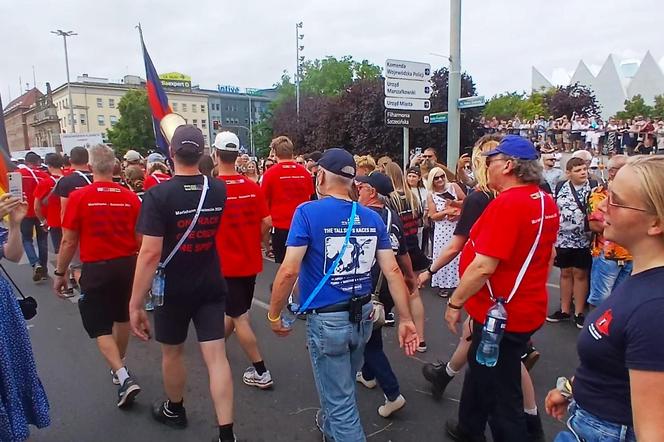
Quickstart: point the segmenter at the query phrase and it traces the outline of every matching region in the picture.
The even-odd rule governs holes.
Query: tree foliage
[[[117,153],[123,155],[127,150],[132,149],[136,150],[142,154],[145,154],[156,145],[153,131],[151,114],[147,98],[147,94],[145,90],[130,90],[119,100],[118,107],[120,117],[115,126],[107,130],[109,140],[113,145]]]
[[[616,112],[616,118],[623,120],[632,119],[638,116],[642,116],[647,118],[652,116],[653,112],[653,107],[646,104],[645,101],[641,95],[637,94],[630,99],[624,101],[624,110]],[[658,96],[660,102],[662,102],[662,96]]]
[[[594,92],[588,87],[581,85],[578,82],[572,85],[562,86],[551,89],[544,94],[544,102],[549,114],[557,118],[566,115],[569,117],[573,114],[588,116],[598,115],[600,112],[600,107],[596,99]]]

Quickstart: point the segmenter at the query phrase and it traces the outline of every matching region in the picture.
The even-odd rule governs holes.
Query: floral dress
[[[444,219],[435,221],[434,226],[433,251],[433,259],[435,260],[446,247],[451,240],[455,230],[457,222]],[[459,274],[458,270],[459,262],[459,256],[457,256],[447,265],[434,274],[431,281],[432,287],[445,288],[457,288],[459,281]],[[436,207],[436,211],[443,211],[447,206],[447,200],[434,192],[431,192],[433,201]],[[450,185],[445,190],[457,198],[454,186]]]
[[[39,428],[44,428],[50,424],[49,413],[49,404],[42,384],[38,376],[26,323],[18,304],[11,284],[4,278],[0,276],[0,441],[25,441],[29,436],[29,425],[33,425]],[[6,229],[0,228],[0,244],[4,245],[7,233]],[[4,249],[0,245],[0,259]]]

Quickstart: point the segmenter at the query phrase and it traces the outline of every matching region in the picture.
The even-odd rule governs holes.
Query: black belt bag
[[[367,295],[360,297],[353,297],[347,302],[343,302],[319,308],[309,309],[303,313],[310,314],[331,313],[347,311],[349,312],[349,319],[351,323],[360,323],[362,316],[362,307],[371,300],[371,295]]]

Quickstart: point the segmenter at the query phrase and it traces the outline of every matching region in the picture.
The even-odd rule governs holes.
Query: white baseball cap
[[[216,135],[214,143],[214,147],[219,150],[235,152],[239,152],[240,143],[239,139],[235,133],[229,131],[225,131]]]
[[[124,156],[124,160],[131,162],[137,161],[141,161],[142,157],[137,151],[133,150],[128,150]]]

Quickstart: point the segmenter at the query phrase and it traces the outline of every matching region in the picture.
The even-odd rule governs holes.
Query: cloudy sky
[[[244,87],[270,87],[278,80],[283,70],[293,71],[295,63],[295,22],[304,21],[304,55],[308,58],[350,55],[359,60],[366,59],[382,66],[386,58],[431,62],[434,68],[445,64],[447,59],[432,54],[449,54],[449,1],[423,0],[313,0],[173,1],[117,0],[102,2],[86,0],[23,0],[19,3],[0,0],[1,27],[0,93],[5,104],[19,93],[19,77],[32,86],[34,65],[37,85],[43,91],[45,82],[49,80],[54,87],[66,81],[62,38],[48,33],[54,29],[73,30],[80,34],[68,40],[72,80],[81,74],[118,79],[127,74],[145,75],[136,24],[141,21],[148,49],[159,72],[177,71],[191,75],[193,82],[207,88],[222,84]],[[462,0],[462,68],[473,76],[480,94],[490,95],[507,90],[524,90],[530,87],[531,66],[535,66],[550,79],[563,82],[582,58],[596,72],[611,51],[618,59],[631,58],[640,59],[648,49],[664,67],[664,28],[661,24],[664,8],[662,0],[556,0]]]

